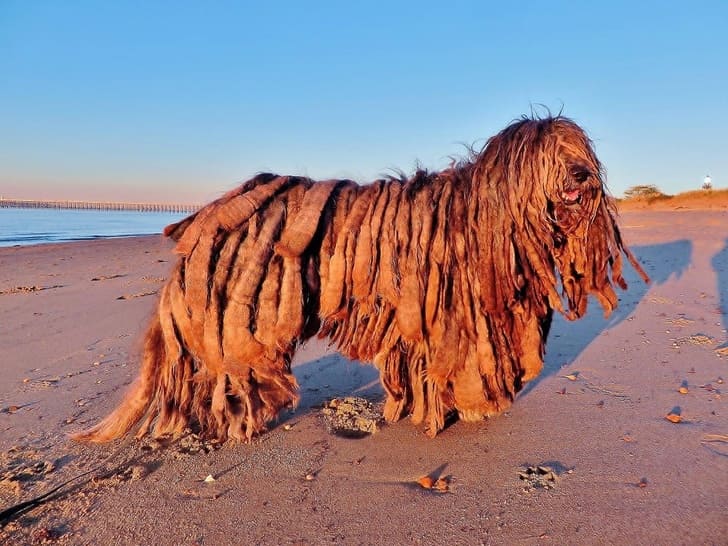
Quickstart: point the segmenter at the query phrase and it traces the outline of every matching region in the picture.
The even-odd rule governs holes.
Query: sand
[[[728,211],[685,211],[681,212],[626,212],[621,218],[625,236],[655,281],[647,287],[628,271],[629,291],[621,293],[620,308],[607,320],[595,304],[586,318],[572,324],[557,318],[549,338],[544,373],[520,395],[510,412],[479,424],[454,423],[433,440],[406,420],[359,440],[328,434],[319,407],[333,396],[353,395],[379,400],[382,392],[374,368],[346,361],[316,341],[301,349],[294,367],[303,394],[301,405],[251,444],[214,446],[190,436],[179,443],[124,441],[102,446],[77,445],[66,435],[96,422],[114,407],[137,371],[141,335],[174,259],[170,244],[157,236],[0,249],[0,510],[39,495],[85,471],[91,473],[61,489],[56,497],[6,521],[0,533],[0,543],[115,544],[617,544],[725,544],[728,539],[728,406],[728,229]],[[522,480],[519,474],[539,465],[551,468],[554,480]],[[424,475],[447,479],[447,492],[424,489],[415,482]],[[674,424],[664,417],[673,411],[682,421]]]

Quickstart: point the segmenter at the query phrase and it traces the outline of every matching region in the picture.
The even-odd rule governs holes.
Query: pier
[[[177,204],[143,203],[115,202],[74,201],[70,200],[32,200],[8,199],[0,197],[0,208],[39,208],[62,209],[75,209],[96,210],[119,211],[158,212],[183,213],[192,213],[198,211],[201,205]]]

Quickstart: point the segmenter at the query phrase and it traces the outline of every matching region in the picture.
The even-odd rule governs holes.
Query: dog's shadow
[[[728,327],[728,239],[725,239],[723,248],[712,258],[711,263],[717,277],[717,285],[720,302],[719,306],[724,332]],[[718,349],[722,350],[728,349],[728,334],[722,339]]]
[[[296,355],[293,365],[293,371],[299,383],[301,399],[298,407],[302,409],[317,407],[334,397],[347,396],[359,396],[374,400],[381,399],[385,393],[380,384],[378,371],[370,364],[363,364],[346,359],[327,346],[325,341],[310,340]],[[554,374],[566,363],[573,362],[591,342],[604,331],[614,327],[632,315],[638,305],[646,295],[649,288],[629,265],[625,264],[624,276],[629,285],[628,291],[619,291],[620,300],[618,308],[608,318],[604,318],[598,303],[591,300],[587,316],[571,323],[556,312],[547,342],[544,369],[539,377],[527,385],[522,394],[534,388],[544,378]],[[633,251],[655,285],[662,284],[673,276],[680,277],[691,263],[692,245],[689,240],[679,240],[668,243],[633,247]]]
[[[327,401],[335,397],[352,396],[358,396],[373,400],[376,400],[384,396],[384,391],[379,381],[379,373],[373,365],[350,360],[331,349],[325,341],[311,339],[297,355],[292,364],[293,372],[299,382],[300,396],[299,407],[303,409],[320,406]],[[308,356],[313,352],[322,355],[312,359]]]
[[[556,312],[547,342],[543,370],[540,376],[526,386],[524,394],[536,387],[542,380],[558,372],[561,367],[574,362],[585,349],[600,335],[632,316],[640,302],[644,299],[651,286],[658,286],[673,277],[678,278],[684,274],[691,262],[692,256],[692,243],[688,240],[679,240],[666,243],[632,247],[633,252],[651,279],[651,285],[646,285],[628,263],[624,267],[624,275],[629,287],[625,292],[617,288],[619,304],[609,317],[605,318],[601,308],[596,300],[590,299],[588,312],[583,318],[571,322]]]

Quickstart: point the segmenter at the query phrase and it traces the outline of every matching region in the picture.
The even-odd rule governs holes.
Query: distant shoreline
[[[165,226],[180,220],[190,214],[171,210],[101,209],[78,209],[41,207],[31,208],[6,207],[0,209],[0,247],[61,242],[102,238],[113,238],[162,233]]]
[[[62,200],[35,200],[13,199],[0,198],[0,208],[23,208],[36,209],[40,208],[59,209],[104,210],[116,210],[146,212],[161,212],[192,213],[197,211],[202,206],[198,205],[181,204],[147,203],[84,201]]]

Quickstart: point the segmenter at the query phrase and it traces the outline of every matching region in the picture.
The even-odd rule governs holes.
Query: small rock
[[[538,465],[540,466],[531,466],[522,471],[519,472],[519,478],[527,483],[525,490],[529,491],[537,488],[549,490],[554,488],[558,479],[558,476],[554,470],[547,466]]]
[[[679,414],[671,412],[666,415],[665,418],[669,421],[675,424],[682,422],[682,416]]]
[[[372,434],[378,431],[383,419],[381,412],[370,402],[364,398],[352,397],[334,398],[325,405],[322,411],[327,428],[330,433],[346,437],[357,438]]]
[[[130,480],[139,480],[143,478],[147,473],[147,468],[142,465],[135,465],[131,467],[131,471]]]

